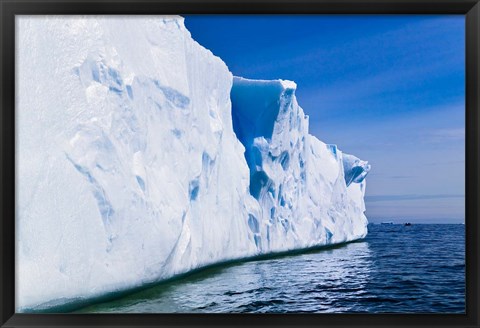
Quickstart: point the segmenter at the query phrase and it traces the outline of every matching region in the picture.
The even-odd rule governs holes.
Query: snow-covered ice
[[[288,81],[256,81],[233,77],[224,62],[192,39],[180,16],[111,17],[89,16],[17,16],[16,159],[17,174],[16,219],[16,311],[42,308],[128,289],[165,279],[213,263],[256,255],[349,241],[364,237],[367,233],[364,201],[365,177],[370,169],[368,163],[323,143],[308,133],[308,120],[295,98],[296,83]]]

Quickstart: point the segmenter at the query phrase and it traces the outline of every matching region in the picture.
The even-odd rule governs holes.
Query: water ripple
[[[352,243],[338,248],[266,260],[245,262],[226,266],[219,270],[199,273],[174,281],[110,302],[92,305],[78,312],[122,313],[209,312],[290,313],[343,313],[347,312],[370,313],[465,313],[465,290],[464,225],[415,225],[407,227],[399,225],[369,225],[369,234],[364,241]]]

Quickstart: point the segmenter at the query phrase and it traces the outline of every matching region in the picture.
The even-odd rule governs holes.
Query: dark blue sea
[[[235,313],[239,312],[256,313],[408,313],[465,313],[465,225],[454,225],[415,224],[411,226],[370,224],[368,236],[363,240],[327,249],[312,251],[305,253],[253,261],[240,262],[208,269],[108,302],[89,306],[78,312],[154,313],[179,312]]]

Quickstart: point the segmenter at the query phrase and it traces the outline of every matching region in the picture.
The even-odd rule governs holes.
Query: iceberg
[[[369,164],[322,142],[308,133],[308,118],[297,104],[294,82],[249,80],[233,76],[224,62],[193,40],[181,16],[122,17],[80,16],[17,16],[17,116],[16,165],[17,169],[16,222],[16,312],[48,309],[150,284],[215,263],[273,253],[345,242],[365,237],[367,230],[364,196]]]

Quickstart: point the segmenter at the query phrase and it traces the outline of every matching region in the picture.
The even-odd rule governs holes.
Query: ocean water
[[[241,313],[359,313],[465,313],[465,225],[444,225],[418,224],[410,226],[370,224],[368,236],[363,240],[327,249],[312,251],[306,253],[254,261],[249,261],[215,267],[132,294],[109,302],[92,305],[77,311],[83,313],[93,312],[108,313],[169,313],[174,312]]]

